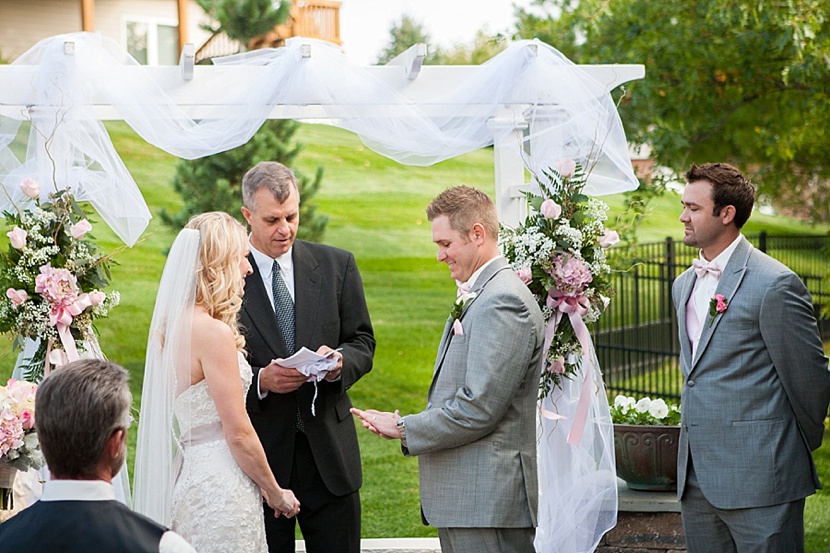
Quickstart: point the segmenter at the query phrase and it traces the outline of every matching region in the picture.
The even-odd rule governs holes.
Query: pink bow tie
[[[707,262],[700,259],[694,259],[693,264],[694,270],[698,277],[700,278],[704,277],[707,273],[711,273],[715,277],[719,279],[721,275],[721,270],[718,265],[714,262]]]
[[[457,286],[457,297],[460,297],[461,295],[469,293],[471,290],[471,286],[472,285],[467,282],[462,283],[457,281],[456,280]]]

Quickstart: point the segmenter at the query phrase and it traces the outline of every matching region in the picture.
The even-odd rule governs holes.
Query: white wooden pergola
[[[233,111],[237,107],[230,105],[220,106],[213,91],[229,86],[246,87],[261,77],[265,68],[250,65],[212,66],[194,65],[194,47],[188,43],[183,50],[179,66],[136,66],[128,69],[150,74],[179,106],[195,119],[221,108]],[[366,71],[422,110],[433,115],[441,115],[440,111],[477,110],[476,106],[431,105],[430,99],[450,83],[463,82],[475,72],[479,66],[441,66],[423,65],[427,50],[425,44],[417,44],[384,66],[363,67]],[[496,202],[501,222],[514,227],[524,218],[526,205],[522,191],[526,189],[522,142],[522,134],[528,124],[523,117],[524,105],[499,105],[497,112],[487,115],[493,127],[510,131],[494,142],[494,153]],[[0,115],[19,120],[25,120],[30,110],[45,106],[26,105],[26,92],[30,89],[36,66],[14,65],[0,66]],[[347,111],[350,107],[327,104],[310,96],[305,103],[281,104],[274,106],[268,117],[272,119],[294,119],[300,121],[326,122],[337,115],[339,110]],[[645,77],[644,65],[580,65],[580,69],[595,79],[608,92],[626,82]],[[107,100],[94,99],[90,104],[72,107],[84,117],[102,121],[123,119]],[[314,42],[302,43],[302,57],[310,59],[314,54]],[[64,45],[64,55],[75,55],[75,44],[68,40]],[[371,108],[379,115],[396,107],[378,105]],[[529,44],[527,55],[536,56],[535,44]],[[492,105],[480,108],[492,110]]]

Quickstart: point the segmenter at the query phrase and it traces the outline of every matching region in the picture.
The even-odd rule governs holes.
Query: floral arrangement
[[[474,292],[468,292],[460,294],[453,305],[450,316],[453,321],[458,320],[462,313],[464,308],[469,301],[475,298],[477,294]]]
[[[668,404],[662,399],[651,400],[648,396],[637,400],[631,396],[617,395],[610,410],[613,423],[620,424],[660,426],[658,425],[673,426],[679,425],[681,416],[680,406],[674,403]]]
[[[41,468],[45,462],[39,446],[38,437],[35,428],[35,395],[37,386],[29,382],[10,379],[6,386],[0,386],[0,466],[5,465],[24,471]],[[13,505],[12,485],[0,482],[0,510],[12,509]]]
[[[724,313],[727,309],[728,305],[728,300],[721,294],[715,294],[713,298],[711,299],[709,305],[709,314],[711,318],[709,325],[710,328],[714,321],[715,317],[719,315]]]
[[[0,288],[6,291],[0,298],[0,332],[16,333],[15,349],[21,347],[24,337],[39,341],[38,349],[24,368],[25,379],[35,382],[39,381],[47,364],[59,366],[78,356],[78,352],[97,342],[92,324],[95,319],[106,316],[111,308],[120,302],[118,291],[107,294],[101,291],[109,283],[111,257],[103,255],[97,245],[90,240],[92,227],[83,210],[76,202],[69,191],[63,190],[50,194],[47,202],[40,202],[40,186],[33,178],[26,178],[19,185],[30,201],[26,208],[4,213],[9,241],[8,249],[0,254]]]
[[[516,229],[503,228],[500,234],[500,248],[519,277],[527,284],[539,303],[547,324],[545,365],[540,382],[540,397],[545,397],[566,378],[571,378],[579,370],[585,346],[589,341],[587,325],[596,321],[607,306],[613,293],[610,281],[611,268],[607,263],[605,250],[619,241],[617,232],[606,229],[608,206],[603,202],[585,195],[583,190],[588,174],[581,165],[571,160],[563,160],[537,178],[542,196],[528,194],[529,213],[524,223]]]

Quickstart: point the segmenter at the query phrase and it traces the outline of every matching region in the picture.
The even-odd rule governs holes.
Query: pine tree
[[[247,143],[231,150],[194,160],[181,160],[177,163],[173,186],[186,202],[176,214],[162,210],[159,215],[163,222],[177,230],[183,228],[191,217],[209,211],[226,211],[244,222],[241,212],[241,181],[246,171],[261,161],[277,161],[293,169],[292,165],[303,146],[291,140],[300,124],[290,120],[268,120]],[[199,4],[218,20],[221,30],[244,43],[273,28],[275,24],[284,21],[292,0],[284,0],[276,9],[272,0],[200,0]],[[324,168],[319,166],[313,179],[295,170],[301,200],[298,238],[318,242],[322,240],[328,220],[327,216],[318,214],[312,198],[320,188]]]
[[[245,172],[261,161],[277,161],[289,167],[302,149],[300,144],[290,142],[300,124],[289,120],[268,120],[248,142],[236,148],[199,159],[178,161],[173,182],[174,189],[185,199],[185,205],[177,212],[172,214],[163,209],[159,214],[163,222],[176,229],[182,229],[191,217],[207,211],[226,211],[245,223],[241,213],[241,182]],[[312,199],[320,187],[324,168],[319,167],[313,179],[295,171],[301,199],[298,238],[318,242],[322,240],[329,217],[315,213],[317,208]]]

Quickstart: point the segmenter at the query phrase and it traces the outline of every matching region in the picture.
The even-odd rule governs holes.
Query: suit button
[[[687,381],[687,386],[690,387],[694,387],[695,383],[695,381],[691,379]]]

